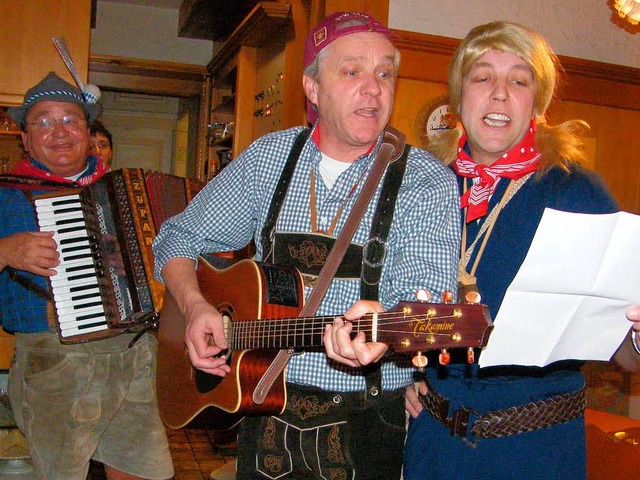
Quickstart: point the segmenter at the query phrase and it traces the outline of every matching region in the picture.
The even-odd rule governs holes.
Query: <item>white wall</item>
[[[102,54],[180,63],[205,65],[211,60],[213,51],[213,42],[208,40],[178,38],[178,21],[179,11],[175,9],[157,8],[100,1],[97,5],[96,28],[92,29],[90,50],[92,54]]]
[[[640,27],[634,29],[635,34],[623,29],[611,20],[618,17],[611,4],[612,0],[389,0],[389,24],[391,28],[462,39],[473,26],[499,19],[519,22],[536,30],[546,37],[558,54],[602,62],[640,68]],[[212,57],[214,46],[212,41],[178,38],[178,10],[116,3],[102,0],[97,3],[96,28],[92,30],[91,53],[206,65]]]
[[[105,109],[100,119],[113,136],[114,154],[112,165],[112,169],[135,167],[150,171],[172,172],[175,134],[178,117],[179,99],[174,97],[168,97],[104,91],[102,100]]]
[[[507,20],[524,24],[545,36],[558,54],[602,62],[640,68],[640,28],[632,34],[613,23],[612,17],[618,17],[609,0],[395,0],[390,0],[389,26],[394,29],[411,31],[455,38],[462,38],[475,26],[495,20]]]

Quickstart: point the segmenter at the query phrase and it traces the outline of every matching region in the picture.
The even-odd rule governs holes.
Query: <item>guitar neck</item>
[[[231,326],[230,344],[231,348],[236,350],[269,349],[301,348],[310,349],[323,347],[323,337],[325,325],[333,322],[334,316],[320,316],[318,317],[301,317],[277,319],[246,320],[233,322]],[[358,331],[365,325],[371,325],[371,320],[363,318],[354,322],[354,332]],[[369,341],[371,332],[365,332]]]
[[[492,325],[486,306],[478,304],[440,304],[418,303],[401,301],[392,310],[366,315],[359,319],[352,321],[352,339],[357,333],[364,332],[367,343],[373,341],[386,343],[390,349],[399,353],[405,353],[454,348],[485,347]],[[311,349],[323,347],[323,337],[325,326],[333,323],[335,316],[320,316],[271,319],[228,321],[224,326],[231,349],[238,350],[269,349]]]

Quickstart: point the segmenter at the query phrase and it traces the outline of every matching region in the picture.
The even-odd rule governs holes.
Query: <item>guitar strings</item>
[[[334,318],[340,315],[332,316],[310,317],[279,318],[251,320],[236,320],[231,323],[234,329],[257,327],[268,325],[285,325],[290,326],[295,329],[310,327],[312,331],[315,330],[323,331],[327,323],[332,323]],[[397,325],[403,323],[410,323],[417,320],[426,320],[439,321],[447,319],[460,319],[460,316],[453,314],[449,315],[433,316],[429,314],[408,315],[391,312],[382,312],[378,314],[377,327],[389,325]],[[361,323],[371,323],[374,321],[370,318],[363,318],[350,321],[345,319],[345,323],[351,323],[355,325]],[[328,320],[320,325],[317,324],[323,320]]]

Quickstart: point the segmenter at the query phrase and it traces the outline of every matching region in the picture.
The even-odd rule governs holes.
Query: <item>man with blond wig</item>
[[[457,173],[461,197],[462,240],[459,295],[478,290],[494,317],[528,250],[545,208],[592,214],[616,212],[618,207],[599,176],[578,164],[584,157],[579,134],[589,126],[581,120],[571,120],[554,127],[547,124],[544,117],[557,85],[557,58],[543,37],[519,24],[495,22],[473,28],[455,53],[449,73],[450,103],[462,126],[443,135],[429,147]],[[407,405],[411,418],[405,451],[404,476],[406,480],[469,478],[478,479],[577,479],[586,477],[586,457],[584,420],[585,384],[579,361],[560,361],[546,367],[501,366],[479,369],[477,365],[455,362],[453,353],[450,365],[445,369],[426,369],[416,392],[412,387],[407,390]],[[624,368],[638,372],[640,356],[635,332],[640,326],[636,321],[630,338],[621,345],[614,358]],[[628,320],[637,320],[637,308],[629,308]]]

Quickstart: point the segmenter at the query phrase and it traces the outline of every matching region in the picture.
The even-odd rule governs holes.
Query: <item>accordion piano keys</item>
[[[35,201],[36,212],[41,230],[54,232],[54,239],[58,246],[61,264],[56,268],[57,274],[50,279],[60,330],[60,336],[67,337],[82,333],[91,333],[109,329],[103,306],[99,296],[98,277],[94,262],[94,252],[82,213],[80,195],[65,195],[67,196],[39,199]]]

